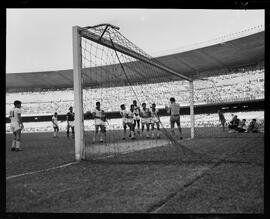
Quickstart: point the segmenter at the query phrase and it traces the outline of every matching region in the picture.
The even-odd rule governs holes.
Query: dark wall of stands
[[[217,109],[222,109],[224,113],[229,112],[238,112],[259,111],[264,110],[264,99],[260,99],[260,100],[245,101],[237,102],[217,103],[200,105],[194,105],[194,113],[197,114],[210,114],[217,113]],[[24,123],[25,122],[40,122],[51,121],[52,117],[52,115],[48,115],[44,116],[45,115],[41,116],[26,116],[22,118]],[[112,119],[121,118],[119,111],[115,112],[111,112],[105,114],[108,119]],[[189,106],[183,106],[185,107],[181,107],[181,115],[188,115],[190,114],[190,110]],[[63,115],[58,115],[58,121],[62,121],[66,120],[66,115],[61,114]],[[168,115],[165,109],[160,109],[160,116],[168,116]],[[85,119],[93,119],[90,114],[90,116],[83,115]],[[10,119],[6,117],[6,123],[10,123]]]

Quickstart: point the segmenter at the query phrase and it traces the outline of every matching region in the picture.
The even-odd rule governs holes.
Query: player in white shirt
[[[93,138],[93,142],[97,141],[96,140],[97,135],[98,137],[99,130],[100,128],[100,142],[103,142],[105,137],[106,128],[105,127],[106,118],[104,110],[101,109],[101,105],[100,102],[96,102],[96,107],[94,109],[92,114],[94,119],[95,125],[95,130]]]
[[[171,131],[173,135],[175,134],[174,131],[174,125],[176,122],[180,135],[180,139],[183,139],[181,126],[180,123],[180,106],[179,104],[175,102],[175,98],[173,97],[171,98],[170,99],[170,103],[171,103],[169,107],[167,106],[165,106],[165,108],[170,115],[170,119]]]
[[[124,131],[124,135],[122,139],[125,140],[126,138],[127,121],[128,111],[126,109],[125,105],[123,104],[121,104],[120,109],[121,107],[120,114],[122,118],[122,122]]]
[[[143,135],[144,127],[145,126],[146,126],[147,132],[146,137],[148,138],[151,136],[149,135],[150,129],[150,124],[151,120],[150,122],[151,117],[149,108],[146,107],[146,103],[142,103],[142,108],[140,112],[141,122],[142,128],[141,126],[141,130]]]
[[[130,130],[130,136],[133,141],[135,138],[134,134],[135,132],[135,125],[134,120],[135,114],[134,105],[132,104],[130,105],[130,109],[131,110],[127,111],[126,121],[128,126],[129,126]]]
[[[9,114],[10,122],[10,128],[14,135],[14,138],[12,142],[11,151],[19,151],[21,150],[20,146],[21,142],[21,132],[24,127],[23,124],[21,116],[22,113],[21,108],[21,101],[17,100],[15,101],[14,102],[14,107],[12,110],[11,109]]]
[[[151,119],[150,117],[151,124],[152,138],[156,137],[155,136],[154,130],[155,128],[155,124],[157,129],[156,134],[157,138],[160,138],[160,126],[159,111],[160,110],[156,109],[156,105],[157,104],[153,103],[150,111]]]
[[[55,112],[52,118],[52,122],[54,131],[54,137],[58,137],[59,128],[58,124],[58,120],[57,116],[58,116],[57,112]]]
[[[134,119],[134,132],[137,124],[137,133],[140,134],[140,108],[141,107],[137,106],[137,101],[135,100],[133,100],[134,110],[135,114]]]

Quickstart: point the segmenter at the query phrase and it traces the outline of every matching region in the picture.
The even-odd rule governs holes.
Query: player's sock
[[[131,131],[131,139],[135,139],[134,132],[135,131]]]
[[[155,138],[155,134],[153,129],[151,132],[152,132],[151,135],[152,138]]]
[[[16,140],[12,140],[11,152],[12,151],[14,151],[16,147]]]
[[[15,150],[18,151],[20,150],[20,141],[16,141],[16,145],[15,148],[16,146]]]

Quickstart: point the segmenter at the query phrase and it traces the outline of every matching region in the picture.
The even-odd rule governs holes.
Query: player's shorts
[[[151,124],[159,123],[160,122],[158,118],[154,117],[150,119]]]
[[[69,121],[68,124],[68,126],[73,127],[74,127],[74,121]]]
[[[134,118],[136,120],[140,120],[141,119],[139,115],[135,115]]]
[[[22,129],[22,127],[18,124],[20,123],[12,123],[11,122],[10,127],[11,132],[15,132]]]
[[[123,125],[127,124],[127,118],[122,118],[122,121]]]
[[[53,128],[56,128],[60,126],[57,125],[53,124]]]
[[[103,120],[99,119],[95,119],[95,126],[105,126],[105,122]]]
[[[134,118],[127,118],[126,120],[126,124],[133,124],[134,122]]]
[[[180,125],[180,115],[174,116],[175,115],[171,115],[170,118],[170,123],[172,124],[176,123]]]
[[[141,118],[141,123],[143,124],[147,124],[151,123],[151,118]]]

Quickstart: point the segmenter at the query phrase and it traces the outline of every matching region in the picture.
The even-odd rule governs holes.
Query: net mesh
[[[243,148],[232,148],[221,153],[210,153],[192,147],[192,140],[189,140],[190,134],[190,119],[187,115],[183,120],[181,117],[182,132],[182,136],[176,127],[174,131],[169,128],[169,117],[163,109],[166,104],[160,96],[168,100],[172,96],[182,97],[181,102],[181,106],[189,106],[189,82],[184,80],[178,81],[177,88],[173,93],[167,93],[167,82],[176,77],[158,66],[168,67],[154,59],[124,37],[119,31],[112,27],[104,25],[82,31],[84,37],[81,38],[82,72],[83,106],[83,111],[86,112],[84,123],[85,149],[84,147],[85,159],[94,162],[106,162],[129,163],[152,162],[181,164],[186,163],[211,163],[215,164],[219,162],[244,162],[241,159],[235,160],[228,159],[228,153],[242,152]],[[164,117],[159,118],[160,130],[157,130],[157,125],[146,127],[142,130],[142,124],[135,127],[135,139],[131,139],[128,128],[126,139],[122,139],[124,134],[123,131],[122,119],[119,112],[121,104],[125,104],[127,111],[134,100],[136,100],[139,107],[141,108],[142,103],[146,103],[146,107],[150,109],[154,102],[161,113],[162,109]],[[102,111],[103,109],[106,115],[105,125],[106,129],[105,134],[100,132],[95,133],[95,122],[92,116],[96,106],[96,102],[100,102]],[[205,132],[210,133],[215,131],[203,131],[199,128],[195,128],[195,135],[204,136]],[[166,82],[158,84],[159,89],[154,89],[161,78]],[[214,83],[208,81],[214,89],[218,90]],[[118,48],[123,49],[120,53]],[[179,139],[183,136],[184,140]]]

